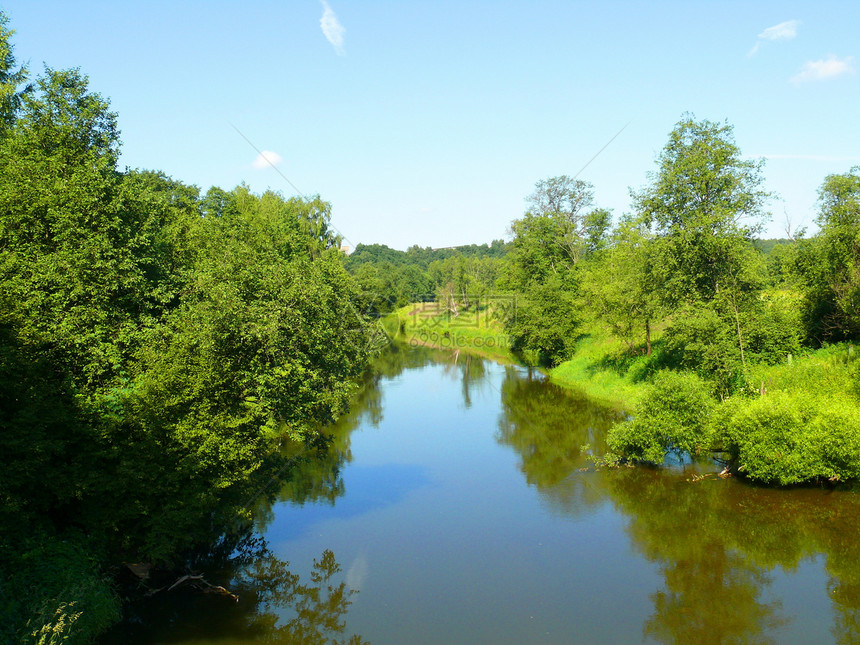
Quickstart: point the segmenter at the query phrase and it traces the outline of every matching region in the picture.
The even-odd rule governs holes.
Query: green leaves
[[[855,167],[850,172],[840,175],[831,175],[826,178],[819,192],[820,213],[817,221],[822,230],[818,236],[803,246],[797,264],[806,286],[805,318],[810,335],[818,341],[853,339],[860,339],[860,167]]]
[[[16,63],[10,38],[15,32],[7,28],[8,20],[7,15],[0,10],[0,137],[4,134],[5,130],[13,124],[24,96],[32,90],[32,86],[28,85],[20,89],[18,88],[27,81],[28,74],[27,66],[22,66],[18,70],[14,70]]]
[[[662,372],[637,403],[635,418],[612,426],[607,437],[607,444],[612,451],[634,460],[661,465],[667,453],[673,453],[679,456],[686,454],[695,455],[709,450],[712,446],[712,438],[707,423],[715,405],[707,383],[694,374],[686,373]]]
[[[735,280],[744,268],[743,252],[753,233],[759,230],[764,215],[763,206],[772,195],[761,189],[763,161],[745,160],[734,142],[731,126],[707,121],[698,122],[688,115],[676,125],[658,160],[658,171],[651,175],[651,185],[634,196],[637,210],[654,225],[660,244],[665,295],[673,304],[713,298],[718,289],[733,275]]]

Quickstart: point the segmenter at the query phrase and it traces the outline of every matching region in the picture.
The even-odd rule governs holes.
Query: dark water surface
[[[215,595],[162,593],[114,642],[191,644],[368,642],[376,644],[523,643],[859,643],[860,637],[860,497],[857,493],[816,489],[770,490],[707,475],[711,468],[594,470],[580,450],[587,443],[599,454],[607,428],[619,414],[547,383],[539,374],[476,359],[415,349],[394,351],[379,362],[380,374],[368,385],[350,415],[332,430],[334,440],[323,459],[306,463],[281,490],[277,504],[256,510],[258,534],[220,575],[240,601]]]

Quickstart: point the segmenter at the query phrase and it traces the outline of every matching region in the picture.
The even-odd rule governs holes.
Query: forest
[[[177,568],[201,550],[241,541],[262,484],[290,468],[284,442],[324,442],[316,429],[342,415],[380,342],[376,320],[421,301],[436,301],[456,317],[486,307],[521,362],[563,372],[589,339],[609,338],[600,365],[635,386],[630,418],[611,427],[605,463],[663,463],[667,455],[716,457],[733,473],[766,484],[834,483],[860,479],[860,414],[855,350],[860,326],[860,167],[822,179],[816,234],[795,231],[779,242],[758,240],[772,195],[763,190],[763,162],[747,159],[735,143],[731,125],[683,116],[671,133],[646,186],[633,192],[633,212],[618,217],[595,203],[593,185],[565,174],[537,181],[524,215],[510,225],[509,240],[443,249],[360,245],[347,257],[331,224],[331,205],[321,199],[193,186],[154,170],[120,168],[118,117],[79,69],[31,71],[15,61],[8,20],[0,13],[0,445],[4,475],[0,482],[0,618],[0,641],[42,643],[85,642],[118,619],[122,605],[114,581],[126,564]],[[513,295],[517,306],[494,310],[493,297]]]
[[[35,78],[15,64],[7,21],[0,13],[0,411],[0,449],[4,475],[0,481],[0,575],[0,642],[84,642],[119,618],[120,602],[113,582],[125,562],[176,568],[201,548],[241,537],[259,486],[286,467],[279,447],[285,440],[313,441],[317,427],[341,415],[367,362],[371,336],[355,284],[342,265],[339,237],[329,228],[330,205],[318,199],[286,198],[272,191],[257,196],[245,188],[200,190],[156,171],[119,169],[117,161],[120,142],[116,115],[79,70],[46,70]]]

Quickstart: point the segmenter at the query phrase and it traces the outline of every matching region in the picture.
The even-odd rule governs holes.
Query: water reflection
[[[666,643],[768,643],[780,640],[773,634],[790,634],[792,618],[784,609],[779,590],[773,588],[776,571],[795,572],[802,563],[822,556],[829,581],[826,589],[833,611],[832,635],[837,643],[860,643],[860,496],[856,491],[808,489],[780,490],[752,486],[738,480],[698,479],[682,469],[630,469],[593,471],[581,447],[588,443],[599,455],[605,449],[604,436],[618,414],[516,369],[507,369],[501,388],[502,413],[498,423],[497,441],[516,450],[526,482],[535,488],[554,511],[574,518],[603,501],[610,501],[627,519],[626,531],[634,549],[658,566],[664,585],[648,594],[654,610],[641,629],[644,638]]]
[[[637,549],[660,567],[665,586],[651,595],[655,610],[643,629],[645,635],[665,643],[720,643],[775,642],[768,634],[790,623],[771,588],[774,570],[795,571],[802,562],[823,554],[830,579],[829,590],[836,620],[832,632],[837,643],[860,643],[860,631],[857,624],[860,584],[860,500],[855,493],[814,490],[778,490],[759,488],[733,481],[705,480],[696,482],[682,472],[636,469],[617,472],[605,479],[613,502],[630,519],[627,531]]]
[[[554,602],[542,589],[565,589],[564,604],[557,616],[546,610],[559,638],[540,642],[612,641],[601,638],[606,621],[633,625],[614,642],[646,641],[678,644],[804,642],[805,629],[841,644],[860,643],[860,498],[857,492],[813,489],[775,490],[712,477],[699,480],[683,468],[595,470],[581,447],[587,443],[598,454],[604,450],[605,432],[619,414],[546,382],[541,375],[431,349],[396,348],[382,356],[349,413],[314,443],[286,448],[283,458],[294,466],[275,484],[277,508],[288,507],[268,531],[273,544],[294,555],[307,525],[336,516],[338,521],[318,544],[311,534],[308,560],[326,545],[349,555],[343,573],[330,550],[321,553],[308,580],[300,581],[260,538],[249,535],[242,544],[224,543],[191,566],[240,596],[240,602],[188,593],[152,597],[150,609],[133,618],[143,637],[124,636],[109,643],[307,643],[341,642],[347,638],[346,620],[355,589],[364,586],[362,605],[353,608],[352,622],[367,636],[380,637],[373,629],[383,620],[382,642],[408,642],[394,627],[421,624],[415,642],[462,642],[476,620],[486,623],[470,642],[504,642],[504,636],[485,638],[497,622],[513,630],[515,607],[531,603],[542,611]],[[386,444],[385,458],[351,464],[354,429],[382,424],[386,397],[405,396],[411,399],[389,407],[390,434],[373,433],[373,443]],[[441,420],[412,425],[414,410],[442,410],[449,427],[460,404],[473,432],[443,434],[444,450],[432,443]],[[576,549],[592,554],[617,553],[620,575],[586,566]],[[580,609],[606,603],[606,597],[591,597],[596,586],[606,594],[642,601],[637,613],[613,601],[608,613]],[[407,494],[427,484],[426,467],[434,468],[440,496]],[[438,631],[421,641],[420,637],[443,614],[453,633]],[[272,516],[270,497],[256,512],[260,533]],[[610,581],[572,586],[581,569]],[[517,642],[534,642],[543,633],[522,631]],[[816,614],[803,606],[809,597],[824,605]],[[366,511],[386,506],[388,523]],[[433,391],[428,386],[438,375],[448,385]],[[428,453],[457,467],[420,460]],[[410,437],[420,436],[420,451],[410,452]],[[565,536],[556,550],[548,530]],[[423,524],[427,518],[455,517],[456,527],[439,519]],[[482,581],[493,581],[492,593],[481,594]],[[356,453],[364,455],[368,444],[355,439]],[[384,613],[389,602],[404,613]],[[570,627],[567,619],[594,622]],[[457,585],[474,585],[458,597]],[[426,527],[426,533],[410,532],[411,525]],[[481,548],[471,551],[476,536],[481,536]],[[419,386],[402,381],[420,375]],[[495,430],[495,443],[482,430]],[[415,595],[415,603],[396,601]],[[518,508],[514,522],[508,508]],[[511,605],[499,599],[517,597]]]
[[[575,515],[605,498],[605,493],[597,482],[599,475],[589,477],[575,476],[579,471],[591,465],[582,447],[588,444],[598,454],[605,452],[605,435],[610,425],[620,418],[620,414],[612,409],[597,405],[583,397],[547,382],[542,376],[531,373],[525,375],[518,368],[508,367],[501,388],[502,413],[498,423],[497,441],[514,449],[520,458],[520,469],[529,484],[536,487],[541,495],[554,511]]]
[[[219,586],[229,590],[238,600],[225,594],[201,593],[201,588],[181,587],[168,591],[170,580],[151,581],[165,585],[150,597],[128,606],[126,621],[107,635],[103,642],[130,645],[153,643],[195,645],[243,643],[256,644],[304,644],[311,645],[340,644],[359,645],[367,642],[357,635],[346,636],[346,616],[355,593],[340,576],[341,568],[331,550],[326,550],[315,560],[307,581],[289,570],[289,563],[276,557],[262,537],[249,533],[232,548],[217,549],[195,564],[207,573],[205,591],[213,591]],[[229,551],[230,556],[219,557]]]

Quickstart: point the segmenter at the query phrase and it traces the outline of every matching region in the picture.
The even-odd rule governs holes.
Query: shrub
[[[706,382],[693,373],[661,372],[637,404],[636,415],[633,419],[617,424],[610,429],[607,439],[609,449],[631,460],[661,464],[667,453],[684,454],[697,454],[709,449],[712,441],[706,424],[716,404]]]
[[[842,396],[812,396],[795,393],[776,392],[756,399],[735,399],[725,403],[711,421],[712,435],[723,444],[740,471],[753,480],[782,485],[824,480],[843,481],[860,477],[860,411],[852,399]]]

